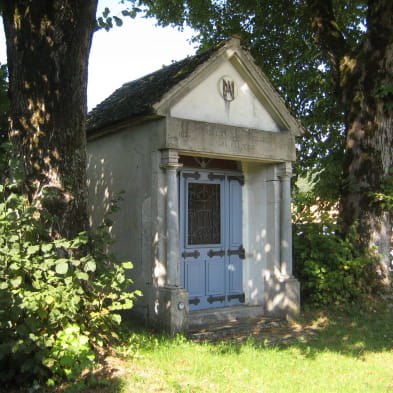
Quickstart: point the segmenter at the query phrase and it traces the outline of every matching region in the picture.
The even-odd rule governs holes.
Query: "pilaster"
[[[166,190],[166,259],[167,278],[166,283],[169,286],[180,286],[180,256],[179,233],[179,210],[177,172],[182,166],[178,161],[179,157],[177,151],[168,149],[162,151],[161,162],[161,168],[166,171],[166,181],[167,185]]]
[[[292,166],[290,162],[286,162],[280,165],[278,173],[278,177],[280,180],[280,266],[282,275],[288,277],[292,276],[292,230],[291,207],[291,189],[290,184],[292,175]]]

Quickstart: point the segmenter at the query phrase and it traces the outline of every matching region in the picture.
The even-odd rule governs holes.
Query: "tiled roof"
[[[107,126],[116,124],[137,116],[146,116],[154,113],[153,105],[161,100],[162,97],[173,87],[188,76],[200,65],[206,61],[220,48],[225,44],[225,41],[213,48],[201,53],[174,63],[159,70],[134,81],[126,83],[93,109],[88,115],[87,122],[87,132],[90,133]]]

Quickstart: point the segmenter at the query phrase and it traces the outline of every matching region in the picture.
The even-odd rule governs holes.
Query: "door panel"
[[[187,280],[186,285],[190,297],[198,296],[199,297],[204,295],[205,291],[205,278],[204,274],[203,262],[199,261],[196,262],[192,261],[185,261],[186,268],[185,269],[186,273],[185,276]]]
[[[229,180],[229,224],[230,246],[232,248],[239,248],[242,243],[242,186],[238,180]]]
[[[190,310],[194,310],[226,306],[234,304],[240,304],[244,299],[242,288],[242,188],[237,176],[199,170],[195,172],[182,170],[180,180],[180,239],[182,248],[181,253],[183,257],[181,268],[182,284],[189,293],[190,303]]]
[[[242,278],[242,260],[237,256],[233,256],[229,257],[228,271],[229,277],[229,287],[228,289],[229,293],[240,293],[243,291]]]
[[[223,262],[222,258],[216,258],[212,259],[210,257],[207,263],[207,295],[225,295],[225,280],[222,279],[225,275],[225,265]]]

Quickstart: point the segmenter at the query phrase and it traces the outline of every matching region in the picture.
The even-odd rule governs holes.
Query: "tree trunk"
[[[347,91],[343,96],[343,103],[349,108],[347,116],[347,159],[345,163],[344,172],[346,182],[342,196],[341,209],[346,231],[354,225],[359,236],[355,241],[360,250],[371,250],[376,260],[376,271],[382,283],[389,287],[391,283],[391,278],[389,273],[392,226],[391,210],[377,200],[376,194],[381,193],[383,185],[391,175],[390,171],[393,166],[393,128],[392,93],[385,93],[386,86],[392,86],[393,66],[393,9],[392,4],[389,0],[384,7],[374,1],[370,1],[368,16],[368,34],[350,80],[345,87]],[[347,102],[348,97],[351,97],[351,102]]]
[[[343,232],[348,234],[353,226],[358,234],[353,241],[360,254],[366,256],[371,255],[375,260],[375,272],[383,286],[390,288],[391,278],[389,273],[391,237],[392,233],[391,210],[376,200],[376,194],[381,192],[383,184],[390,173],[393,161],[393,137],[392,132],[393,120],[393,96],[390,92],[393,85],[393,3],[389,0],[368,0],[367,30],[365,42],[350,47],[336,20],[332,0],[307,0],[317,43],[326,56],[335,76],[337,91],[337,99],[346,115],[347,138],[346,143],[346,159],[344,165],[344,184],[341,200],[341,217],[343,221]],[[383,88],[390,85],[390,89]]]
[[[96,24],[95,20],[97,0],[4,0],[0,1],[6,36],[9,73],[9,90],[11,102],[10,113],[10,139],[16,150],[16,156],[21,160],[25,173],[24,190],[35,205],[40,205],[54,215],[56,224],[50,229],[53,238],[60,236],[72,239],[80,231],[87,229],[87,212],[85,170],[86,164],[86,143],[85,130],[87,73],[88,59],[92,37]]]

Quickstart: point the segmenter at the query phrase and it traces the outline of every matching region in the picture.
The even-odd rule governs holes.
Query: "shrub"
[[[345,237],[339,234],[339,228],[336,222],[337,218],[334,212],[335,206],[326,202],[317,206],[317,202],[308,195],[303,194],[302,196],[297,195],[297,213],[295,217],[293,244],[294,253],[294,273],[301,283],[301,295],[303,302],[313,306],[325,306],[333,304],[340,305],[349,305],[353,303],[361,303],[371,294],[377,291],[378,283],[375,271],[372,267],[374,261],[372,257],[362,255],[360,250],[356,250],[353,245],[354,232]]]
[[[132,263],[117,264],[112,255],[108,254],[106,250],[110,236],[105,224],[93,236],[83,231],[73,240],[64,239],[50,240],[45,225],[50,218],[29,204],[25,197],[16,193],[13,183],[9,182],[0,186],[0,379],[3,384],[28,383],[45,381],[51,385],[79,377],[84,369],[92,369],[96,363],[97,349],[108,342],[121,320],[119,310],[131,308],[138,291],[130,292],[131,279],[126,278],[125,270],[132,267]]]
[[[294,241],[294,273],[301,283],[302,299],[307,303],[318,306],[323,306],[333,304],[345,304],[362,301],[372,292],[376,284],[374,280],[371,267],[373,262],[371,258],[358,256],[349,240],[343,239],[321,223],[299,225],[295,226]]]

